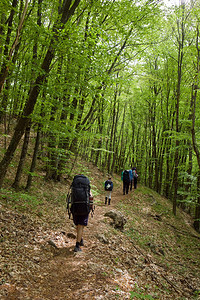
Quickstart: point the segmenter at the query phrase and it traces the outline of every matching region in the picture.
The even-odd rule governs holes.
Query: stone
[[[104,216],[108,217],[112,219],[111,225],[114,226],[115,229],[123,230],[124,228],[124,226],[127,222],[126,218],[124,216],[121,212],[112,210],[107,212],[106,212]]]

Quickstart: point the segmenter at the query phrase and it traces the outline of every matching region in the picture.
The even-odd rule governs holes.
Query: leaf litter
[[[122,195],[122,185],[117,174],[114,178],[115,188],[110,206],[105,206],[103,192],[95,197],[96,205],[94,216],[89,218],[89,224],[84,233],[84,246],[81,253],[73,253],[75,243],[76,231],[72,221],[65,213],[65,201],[44,200],[42,207],[43,213],[38,215],[27,212],[22,212],[12,208],[2,200],[1,204],[0,221],[1,230],[0,243],[0,299],[58,300],[69,299],[179,299],[198,299],[200,287],[199,247],[199,235],[191,227],[190,217],[181,212],[185,220],[179,216],[175,219],[170,213],[170,203],[155,193],[140,186],[126,196]],[[105,213],[112,209],[120,211],[128,220],[123,231],[113,228],[109,218],[105,217]],[[49,190],[55,200],[58,194],[64,199],[67,191],[66,186],[60,183],[55,185],[47,183],[40,188],[41,198],[44,191]],[[96,168],[93,172],[93,183],[101,191],[104,177]],[[165,211],[160,211],[161,207],[165,207]]]

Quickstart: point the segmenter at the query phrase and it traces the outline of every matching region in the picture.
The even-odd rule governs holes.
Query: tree
[[[196,35],[196,49],[197,53],[196,58],[197,56],[196,67],[196,75],[194,79],[194,83],[192,85],[191,107],[192,111],[192,125],[191,129],[192,135],[192,140],[194,151],[196,155],[198,165],[197,178],[197,198],[195,212],[195,217],[194,226],[197,231],[200,231],[200,153],[196,137],[195,123],[196,117],[196,111],[197,95],[197,91],[199,88],[198,80],[198,76],[200,72],[200,57],[199,36],[199,24],[197,24]]]

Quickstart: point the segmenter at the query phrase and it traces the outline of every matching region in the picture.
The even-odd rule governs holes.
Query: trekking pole
[[[66,211],[68,212],[69,218],[70,220],[71,215],[70,206],[69,208],[71,201],[71,194],[72,193],[68,192],[66,200],[67,204]]]
[[[93,206],[91,210],[91,216],[93,219],[94,214],[95,206]]]
[[[93,203],[95,202],[93,202],[94,200],[93,196],[90,190],[89,202],[90,208],[91,217],[93,217],[94,213],[95,207]]]

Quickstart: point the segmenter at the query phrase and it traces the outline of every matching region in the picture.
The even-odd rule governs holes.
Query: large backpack
[[[126,169],[123,173],[123,181],[128,183],[129,181],[130,183],[129,171],[127,170]]]
[[[108,191],[112,191],[112,189],[113,185],[111,180],[107,180],[105,183],[105,190]]]
[[[72,182],[71,189],[71,207],[70,209],[72,214],[77,215],[85,215],[89,214],[90,210],[90,205],[89,201],[90,193],[90,182],[88,178],[86,176],[82,175],[76,175],[73,180]]]

